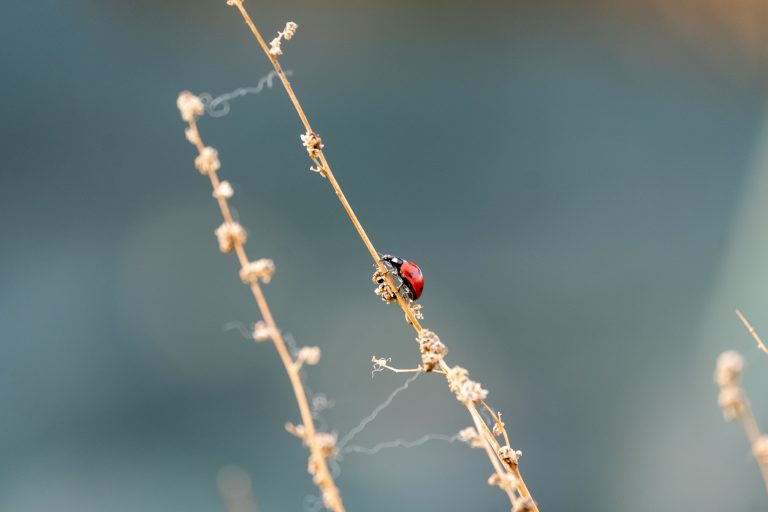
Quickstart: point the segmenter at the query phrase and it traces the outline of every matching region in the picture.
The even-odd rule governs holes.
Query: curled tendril
[[[199,95],[200,100],[202,101],[207,114],[212,117],[217,118],[226,116],[231,111],[230,101],[240,97],[252,94],[259,94],[266,88],[268,89],[273,87],[274,81],[278,75],[276,71],[272,71],[260,79],[256,86],[239,88],[227,93],[214,97],[209,93],[203,93]],[[292,76],[292,71],[288,70],[284,72],[286,76]]]

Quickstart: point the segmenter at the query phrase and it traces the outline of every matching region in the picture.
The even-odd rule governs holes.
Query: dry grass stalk
[[[327,179],[378,268],[377,274],[385,280],[378,292],[387,303],[396,300],[404,313],[406,321],[416,331],[422,352],[422,365],[412,371],[441,373],[446,376],[448,386],[467,409],[475,426],[476,434],[475,445],[484,449],[494,470],[488,484],[499,486],[509,497],[513,512],[539,511],[520,473],[518,463],[519,453],[510,448],[507,432],[499,415],[484,402],[488,392],[476,382],[469,379],[467,370],[457,366],[451,367],[444,361],[445,348],[434,333],[423,328],[418,320],[422,317],[420,309],[400,294],[391,275],[347,200],[333,173],[324,153],[322,140],[312,128],[306,115],[283,70],[278,58],[282,53],[280,43],[290,29],[290,37],[294,35],[297,25],[291,21],[268,46],[240,0],[227,0],[227,4],[236,7],[278,75],[305,129],[301,139],[314,165],[310,169]],[[489,427],[477,408],[482,407],[489,412],[493,420],[493,425]],[[396,371],[404,371],[389,367],[386,360],[373,358],[376,366]]]
[[[714,379],[720,390],[718,398],[718,404],[721,408],[726,421],[738,421],[742,423],[765,484],[766,489],[768,492],[768,436],[761,432],[750,406],[749,401],[741,385],[741,378],[744,366],[743,357],[737,352],[732,350],[721,353],[717,360]],[[737,314],[750,333],[757,340],[759,349],[764,350],[764,345],[755,331],[741,312],[737,309]]]
[[[188,92],[181,92],[177,102],[183,120],[188,124],[186,131],[187,140],[197,148],[198,156],[195,160],[195,167],[210,179],[214,197],[218,203],[224,222],[215,232],[222,252],[235,252],[240,265],[240,277],[250,288],[263,320],[256,324],[253,335],[255,341],[271,340],[276,349],[290,380],[300,413],[302,424],[296,426],[288,424],[286,428],[303,441],[310,451],[308,470],[321,493],[324,505],[333,512],[345,512],[341,497],[325,459],[335,454],[335,436],[316,431],[312,414],[300,374],[301,367],[305,364],[318,364],[321,350],[317,347],[302,347],[295,359],[291,356],[266,300],[260,284],[269,282],[275,267],[271,260],[264,259],[250,261],[245,250],[246,232],[233,218],[228,203],[233,194],[232,186],[227,181],[220,181],[217,173],[220,167],[217,151],[213,147],[205,146],[199,132],[196,119],[203,114],[203,103],[199,98]]]
[[[736,309],[736,313],[739,318],[752,337],[753,337],[757,344],[758,349],[767,355],[768,355],[768,349],[759,336],[756,331],[743,314],[739,309]]]

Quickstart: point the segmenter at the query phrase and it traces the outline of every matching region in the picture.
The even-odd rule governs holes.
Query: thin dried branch
[[[396,300],[405,315],[406,322],[414,328],[422,345],[422,364],[419,368],[426,372],[438,368],[446,377],[448,386],[467,409],[480,433],[485,450],[494,469],[494,482],[505,490],[515,511],[521,512],[527,510],[534,512],[539,511],[520,474],[517,464],[511,465],[499,455],[500,446],[494,434],[477,410],[477,404],[483,402],[488,393],[478,383],[468,379],[468,373],[462,368],[449,366],[444,359],[444,352],[437,354],[428,350],[426,356],[430,362],[426,365],[422,336],[426,332],[433,334],[422,327],[419,321],[421,314],[401,293],[393,293],[386,301]],[[378,272],[385,281],[389,290],[398,290],[391,274],[387,269],[342,190],[324,153],[324,145],[320,137],[313,129],[278,59],[282,52],[275,50],[276,41],[271,45],[267,44],[240,0],[227,0],[227,4],[235,6],[277,73],[296,111],[305,130],[301,137],[302,143],[314,165],[311,169],[327,179],[377,267]],[[506,441],[507,435],[502,422],[497,421],[493,428],[501,432]],[[386,363],[379,367],[399,371],[389,367]]]
[[[721,408],[726,421],[737,421],[742,423],[764,481],[765,487],[768,492],[768,436],[761,433],[749,403],[748,399],[741,386],[741,378],[744,366],[744,361],[741,355],[735,351],[727,351],[720,354],[717,360],[714,379],[720,389],[718,404]]]
[[[735,311],[737,315],[751,336],[753,337],[757,344],[758,349],[767,355],[768,355],[768,349],[759,336],[756,331],[743,314],[738,308]]]
[[[195,160],[196,168],[210,179],[213,195],[217,202],[224,222],[216,231],[221,252],[235,252],[241,268],[240,275],[243,282],[249,286],[262,317],[255,327],[253,336],[255,341],[271,340],[276,349],[291,383],[303,424],[294,427],[290,432],[301,438],[310,451],[308,472],[313,476],[313,481],[321,491],[323,503],[329,509],[335,512],[345,512],[340,494],[325,460],[335,454],[335,436],[317,431],[299,370],[305,364],[318,364],[321,350],[317,347],[304,347],[299,350],[296,360],[293,359],[272,314],[260,284],[269,282],[274,271],[274,263],[270,260],[263,259],[250,261],[245,250],[246,232],[233,218],[228,202],[234,192],[229,182],[219,180],[217,173],[220,167],[217,150],[204,145],[197,126],[197,117],[203,114],[203,103],[199,98],[188,92],[182,92],[177,102],[182,118],[188,125],[185,133],[188,141],[198,149],[198,156]]]

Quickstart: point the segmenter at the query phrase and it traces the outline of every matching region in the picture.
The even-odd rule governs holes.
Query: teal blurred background
[[[768,235],[768,125],[765,120],[766,57],[731,27],[698,19],[693,6],[681,26],[647,2],[624,8],[593,2],[284,2],[246,3],[262,31],[270,35],[291,18],[301,26],[282,59],[347,194],[379,249],[416,261],[426,273],[425,323],[450,346],[449,362],[464,366],[491,391],[489,399],[503,414],[528,484],[544,511],[765,510],[768,502],[741,428],[722,421],[711,376],[717,352],[734,347],[748,355],[746,385],[759,421],[768,429],[768,366],[732,313],[738,305],[768,337]],[[313,493],[304,449],[282,426],[299,418],[289,385],[273,349],[244,339],[230,321],[248,325],[257,319],[252,299],[237,277],[235,258],[220,255],[212,232],[221,221],[206,180],[198,174],[174,103],[179,90],[220,94],[257,83],[270,67],[234,10],[218,2],[37,1],[8,4],[0,21],[0,141],[0,511],[224,511],[215,478],[221,467],[234,463],[250,474],[254,499],[263,512],[302,510],[304,497]],[[320,344],[324,360],[307,373],[309,387],[336,403],[322,414],[326,428],[345,434],[406,379],[400,375],[370,373],[370,355],[386,355],[403,368],[417,363],[416,345],[397,308],[383,305],[370,291],[371,261],[325,181],[312,173],[298,137],[302,130],[284,92],[274,89],[234,101],[228,117],[200,120],[204,140],[221,151],[222,176],[234,184],[237,216],[250,231],[249,254],[274,258],[278,272],[266,290],[279,324],[302,344]],[[420,447],[345,457],[338,482],[349,510],[507,510],[504,495],[484,483],[491,470],[484,455],[463,445],[434,442]],[[470,419],[437,377],[421,376],[355,440],[363,446],[435,433],[450,435],[467,426]]]

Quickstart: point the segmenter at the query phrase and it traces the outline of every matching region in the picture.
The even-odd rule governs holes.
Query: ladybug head
[[[381,261],[384,261],[390,263],[394,268],[399,269],[405,261],[403,259],[387,254],[381,256]]]

